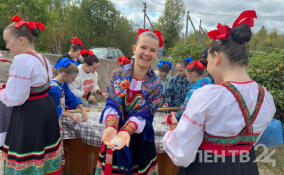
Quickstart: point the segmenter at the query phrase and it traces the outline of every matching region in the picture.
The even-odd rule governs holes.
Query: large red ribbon
[[[32,30],[37,28],[35,27],[37,27],[41,30],[44,31],[45,29],[45,25],[43,23],[39,22],[35,22],[33,21],[27,22],[23,20],[18,16],[14,16],[14,17],[10,19],[15,22],[16,22],[15,26],[13,27],[17,28],[21,27],[23,25],[27,25],[28,28]]]
[[[246,24],[253,28],[254,24],[254,18],[257,18],[256,12],[253,10],[248,10],[243,12],[242,12],[238,18],[235,21],[232,26],[233,27],[240,26],[238,25]],[[219,39],[222,40],[227,40],[227,39],[231,32],[231,28],[229,26],[218,23],[217,28],[217,30],[213,30],[207,33],[208,36],[213,40]]]
[[[83,57],[87,57],[89,55],[94,55],[93,51],[91,50],[86,50],[82,49],[80,52],[80,53]]]
[[[73,39],[71,41],[72,44],[77,44],[83,46],[83,45],[82,41],[77,38],[78,37],[73,37]]]
[[[199,60],[195,61],[194,61],[187,66],[187,69],[191,69],[192,68],[196,65],[197,65],[197,68],[201,70],[202,69],[206,69],[206,66],[202,64]]]

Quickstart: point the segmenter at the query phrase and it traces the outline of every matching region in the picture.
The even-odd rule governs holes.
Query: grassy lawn
[[[273,158],[276,162],[276,164],[273,168],[272,163],[268,162],[258,162],[258,164],[260,175],[284,175],[284,144],[281,145],[276,147],[270,147],[268,153],[268,154],[275,150],[275,152],[271,157],[272,160]],[[263,149],[259,148],[260,149],[256,151],[257,156],[259,156],[263,151]]]

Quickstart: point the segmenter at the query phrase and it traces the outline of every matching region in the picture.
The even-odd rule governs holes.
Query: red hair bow
[[[145,30],[141,28],[139,28],[138,31],[138,33],[136,37],[137,39],[139,36],[139,35],[145,32],[149,32],[149,29],[145,29]]]
[[[161,32],[158,30],[153,31],[153,33],[158,37],[159,41],[159,46],[160,48],[164,45],[165,41],[165,39]],[[141,33],[147,32],[151,31],[149,29],[145,29],[145,30],[140,28],[138,29],[138,33],[136,37],[137,39]]]
[[[87,57],[89,55],[94,55],[93,51],[91,50],[86,50],[82,49],[80,52],[80,53],[83,57]]]
[[[161,32],[157,30],[153,31],[153,33],[155,33],[159,39],[159,46],[160,48],[164,45],[165,41],[165,39]]]
[[[83,46],[83,45],[82,41],[77,38],[78,37],[73,37],[73,39],[71,41],[72,44],[77,44]]]
[[[248,10],[243,12],[242,12],[238,18],[235,21],[232,26],[233,27],[240,26],[238,25],[246,24],[253,28],[254,24],[254,18],[257,18],[256,12],[253,10]],[[222,40],[227,40],[227,39],[231,32],[231,28],[230,27],[226,25],[221,25],[219,22],[217,26],[218,29],[216,30],[211,31],[206,34],[213,40],[219,39]]]
[[[128,57],[124,56],[120,57],[117,59],[117,64],[121,66],[126,64],[130,64],[131,62],[131,61]]]
[[[256,12],[253,10],[249,10],[242,12],[240,15],[235,21],[232,26],[233,27],[235,27],[239,25],[246,24],[250,26],[251,27],[255,26],[254,25],[254,18],[257,18]]]
[[[15,22],[16,22],[15,26],[13,27],[17,28],[21,27],[23,25],[27,25],[28,28],[32,30],[32,29],[36,29],[37,26],[40,30],[44,31],[45,29],[45,25],[43,23],[39,22],[35,22],[33,21],[27,22],[23,20],[18,16],[14,16],[14,17],[10,19]]]
[[[218,30],[215,30],[208,32],[208,36],[213,40],[219,39],[222,40],[227,40],[228,36],[230,35],[231,31],[230,32],[231,28],[229,26],[220,24],[219,22],[217,26]]]
[[[197,68],[201,70],[202,69],[206,69],[206,66],[202,64],[199,60],[195,61],[194,61],[187,66],[187,69],[191,69],[192,68],[196,65],[197,65]]]

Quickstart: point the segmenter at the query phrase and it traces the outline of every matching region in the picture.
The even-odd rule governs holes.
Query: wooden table
[[[99,152],[101,148],[97,147],[91,146],[84,143],[79,139],[71,139],[69,140],[64,140],[64,150],[65,164],[63,167],[63,171],[64,175],[94,175],[95,170]],[[178,167],[175,166],[167,155],[166,153],[158,153],[157,156],[158,167],[159,173],[161,175],[176,175],[178,171]]]

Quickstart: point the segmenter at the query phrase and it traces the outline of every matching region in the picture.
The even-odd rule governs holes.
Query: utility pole
[[[143,10],[144,14],[144,23],[143,28],[145,31],[146,25],[146,17],[151,26],[153,30],[155,30],[154,27],[151,22],[149,16],[148,16],[146,11],[147,7],[146,2],[143,2],[144,8]]]
[[[188,21],[189,15],[189,11],[187,11],[186,25],[185,37],[185,41],[189,40],[188,39]]]
[[[143,28],[145,31],[146,25],[145,27],[146,23],[146,11],[147,5],[146,7],[146,2],[143,2],[144,6],[143,13],[144,11],[144,23]]]
[[[189,20],[190,21],[196,35],[199,43],[200,43],[201,46],[203,46],[199,33],[197,32],[193,23],[190,17],[189,12],[188,10],[188,16],[187,20]]]
[[[190,21],[195,33],[197,32],[193,23],[189,14],[189,10],[188,13],[188,18],[186,18]]]
[[[200,33],[201,31],[201,22],[202,22],[200,18],[199,30]]]
[[[202,27],[201,20],[200,18],[200,24],[199,28],[200,34],[201,32],[203,36],[206,36],[206,34]]]

